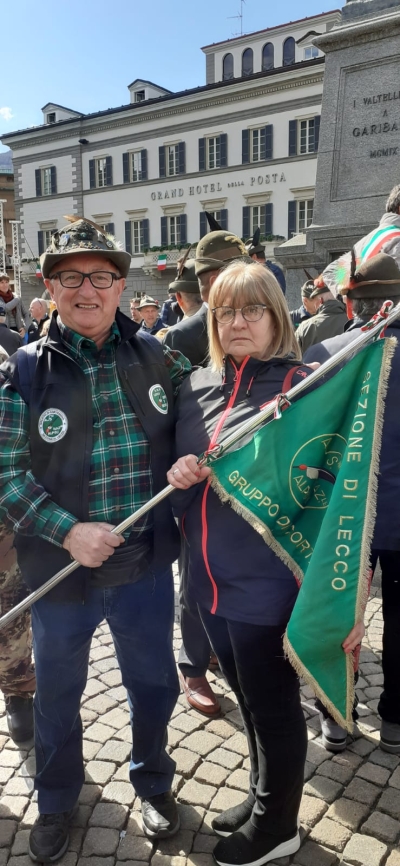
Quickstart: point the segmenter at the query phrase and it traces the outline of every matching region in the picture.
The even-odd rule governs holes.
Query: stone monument
[[[289,287],[300,286],[305,278],[303,268],[319,273],[326,265],[376,226],[385,209],[385,200],[392,187],[400,182],[400,4],[385,0],[348,0],[342,11],[342,23],[327,33],[315,38],[314,42],[326,55],[313,221],[306,234],[295,237],[275,251],[276,257],[286,268]]]

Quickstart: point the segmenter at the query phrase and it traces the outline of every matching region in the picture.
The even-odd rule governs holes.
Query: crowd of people
[[[310,374],[316,365],[353,341],[386,299],[400,300],[400,186],[389,196],[380,243],[360,240],[357,266],[336,297],[323,276],[305,281],[300,309],[288,311],[283,271],[266,258],[258,233],[246,242],[215,226],[198,244],[194,258],[182,257],[165,306],[148,296],[130,300],[131,319],[118,309],[132,257],[84,217],[54,233],[41,262],[44,284],[55,311],[50,315],[46,298],[32,300],[30,324],[21,300],[10,292],[7,275],[0,275],[0,594],[2,614],[74,559],[80,567],[31,606],[34,666],[31,659],[30,616],[26,612],[0,633],[0,687],[5,695],[10,736],[19,744],[34,734],[39,817],[30,832],[29,853],[33,861],[54,862],[68,849],[70,820],[84,780],[80,704],[86,682],[92,633],[105,618],[109,625],[131,713],[132,743],[129,777],[142,805],[143,830],[150,839],[169,838],[180,829],[179,810],[172,792],[175,763],[167,751],[167,727],[181,687],[190,706],[209,717],[221,712],[206,675],[210,664],[219,666],[239,704],[249,749],[249,790],[243,802],[212,820],[218,840],[213,855],[219,866],[259,866],[296,852],[300,845],[298,823],[307,741],[297,675],[283,652],[283,635],[299,590],[290,570],[245,520],[217,497],[209,482],[210,469],[196,459],[278,394]],[[379,705],[382,749],[400,754],[400,691],[398,653],[400,529],[400,473],[397,457],[400,434],[397,403],[400,393],[400,349],[396,347],[388,386],[378,493],[377,517],[371,549],[371,568],[379,561],[382,570],[384,687]],[[179,559],[182,643],[177,670],[172,649],[174,605],[172,563]],[[346,747],[347,733],[319,706],[324,747],[338,753]],[[119,536],[111,530],[163,489],[168,481],[176,490]],[[358,621],[342,643],[344,654],[354,653],[363,636],[363,623]]]

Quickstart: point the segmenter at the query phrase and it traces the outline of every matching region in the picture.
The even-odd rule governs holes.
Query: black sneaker
[[[33,697],[26,698],[18,696],[7,696],[5,700],[7,716],[7,723],[10,736],[15,743],[25,742],[32,739],[34,730],[33,713]]]
[[[180,820],[175,799],[170,791],[145,799],[144,797],[141,802],[142,816],[142,827],[146,836],[153,839],[169,838],[177,833],[180,827]]]
[[[214,859],[219,866],[260,866],[297,852],[300,846],[300,837],[298,832],[288,837],[277,837],[259,830],[248,821],[241,829],[225,839],[219,841],[213,853]]]
[[[50,814],[40,814],[31,830],[29,840],[29,854],[32,860],[46,863],[50,863],[54,862],[63,856],[68,847],[69,841],[69,826],[72,815],[72,811]]]
[[[250,819],[255,801],[253,795],[250,794],[244,802],[223,812],[214,819],[211,824],[212,828],[216,834],[222,837],[227,837],[238,830]]]

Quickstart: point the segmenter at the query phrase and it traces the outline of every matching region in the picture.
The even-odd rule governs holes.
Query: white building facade
[[[324,57],[312,44],[313,37],[332,28],[340,19],[340,12],[331,12],[205,47],[207,84],[196,89],[174,93],[140,78],[129,84],[130,103],[121,107],[85,116],[52,102],[43,107],[43,125],[3,136],[3,142],[12,148],[15,177],[16,218],[21,220],[21,252],[23,259],[35,259],[46,247],[53,231],[65,224],[65,214],[83,215],[104,226],[124,243],[133,256],[124,305],[133,294],[145,292],[163,300],[183,246],[194,244],[208,231],[205,211],[211,212],[223,227],[247,239],[259,225],[269,254],[281,242],[304,230],[312,221],[324,64]],[[167,252],[167,270],[158,271],[157,262],[161,249]],[[34,262],[24,267],[34,272]]]

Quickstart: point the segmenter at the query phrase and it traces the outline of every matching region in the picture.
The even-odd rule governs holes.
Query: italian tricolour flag
[[[40,279],[41,277],[42,279],[42,274],[41,269],[39,264],[37,264],[36,267],[36,277]]]
[[[162,253],[158,255],[157,268],[158,270],[162,270],[166,269],[167,261],[167,255],[166,253]]]

